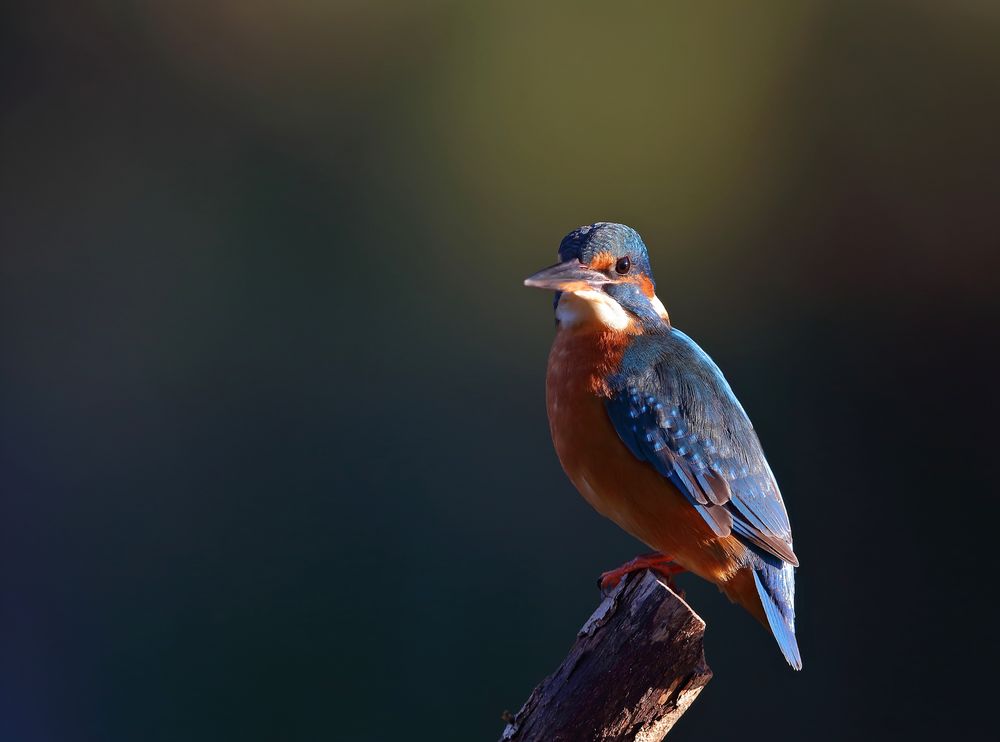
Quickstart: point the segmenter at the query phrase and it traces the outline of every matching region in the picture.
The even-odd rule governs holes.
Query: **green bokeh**
[[[988,649],[985,598],[967,564],[986,563],[981,540],[969,538],[969,505],[989,499],[996,350],[1000,13],[988,3],[364,3],[292,2],[26,4],[3,11],[4,101],[0,132],[2,572],[0,740],[270,740],[493,739],[536,682],[555,667],[597,599],[594,577],[641,548],[589,509],[562,475],[548,439],[542,384],[552,325],[549,296],[521,288],[522,277],[551,262],[561,235],[583,222],[626,221],[647,238],[659,291],[675,322],[717,358],[754,420],[787,498],[800,555],[799,624],[806,671],[788,672],[770,638],[708,585],[681,581],[709,625],[707,651],[716,677],[670,739],[964,738],[982,730],[975,709],[989,680],[950,684],[962,663]],[[963,625],[961,651],[932,638],[943,615]]]

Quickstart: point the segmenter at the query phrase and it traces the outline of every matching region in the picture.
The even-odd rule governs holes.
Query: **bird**
[[[619,223],[599,222],[573,229],[559,244],[557,263],[524,279],[525,286],[554,291],[556,331],[546,370],[546,404],[552,441],[563,470],[584,499],[596,510],[655,551],[602,575],[602,585],[612,588],[627,573],[649,567],[669,577],[686,570],[718,586],[729,599],[744,608],[772,633],[785,659],[796,671],[803,666],[795,634],[794,573],[797,566],[789,518],[779,489],[750,420],[717,364],[688,336],[674,326],[656,290],[646,245],[636,230]]]

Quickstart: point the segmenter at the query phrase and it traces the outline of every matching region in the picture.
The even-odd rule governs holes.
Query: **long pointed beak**
[[[612,282],[607,276],[600,272],[589,268],[574,258],[567,261],[550,266],[525,279],[524,286],[559,291],[581,291]]]

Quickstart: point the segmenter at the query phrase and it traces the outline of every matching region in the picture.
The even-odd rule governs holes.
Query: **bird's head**
[[[557,322],[564,325],[596,323],[622,330],[630,326],[659,327],[669,323],[667,312],[655,293],[655,287],[646,247],[638,233],[630,227],[618,223],[600,222],[578,228],[564,237],[559,248],[560,262],[542,270],[525,280],[525,286],[556,291],[555,304]]]

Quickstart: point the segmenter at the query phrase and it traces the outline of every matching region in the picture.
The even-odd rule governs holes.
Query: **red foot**
[[[669,555],[665,555],[658,552],[654,552],[638,556],[614,570],[604,572],[600,577],[598,582],[602,593],[607,593],[617,586],[626,575],[633,572],[649,569],[663,576],[668,586],[676,592],[678,592],[674,579],[674,575],[687,571],[682,567],[674,563]]]

